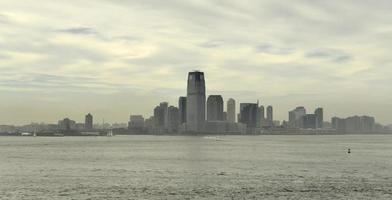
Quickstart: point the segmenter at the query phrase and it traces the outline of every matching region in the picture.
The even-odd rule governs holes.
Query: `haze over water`
[[[392,144],[392,135],[345,135],[305,136],[301,135],[289,136],[213,136],[209,137],[173,136],[127,136],[105,137],[1,137],[0,144],[0,199],[231,199],[277,199],[317,199],[392,199]],[[351,154],[346,153],[348,148],[352,150]]]

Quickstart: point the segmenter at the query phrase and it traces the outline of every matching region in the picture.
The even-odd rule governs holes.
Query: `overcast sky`
[[[163,100],[177,106],[178,96],[186,94],[186,80],[188,71],[201,70],[205,72],[208,94],[222,94],[225,100],[233,98],[240,102],[255,102],[258,98],[262,104],[274,106],[275,118],[283,120],[288,118],[287,111],[303,104],[310,113],[318,106],[324,107],[325,117],[369,114],[375,116],[377,121],[385,124],[392,123],[392,11],[392,1],[388,0],[240,0],[225,1],[203,0],[56,0],[0,0],[0,124],[17,124],[34,122],[54,122],[66,116],[82,122],[86,113],[91,112],[97,121],[126,122],[131,114],[151,115],[153,107]]]

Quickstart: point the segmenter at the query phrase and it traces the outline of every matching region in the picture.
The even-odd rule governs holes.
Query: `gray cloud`
[[[274,54],[279,55],[285,55],[290,54],[295,50],[285,47],[279,47],[269,43],[264,43],[262,44],[261,44],[256,47],[256,51],[260,53]]]
[[[307,53],[306,52],[306,57],[310,58],[314,58],[327,60],[335,62],[346,62],[351,60],[352,58],[352,56],[344,52],[338,50],[330,49],[315,49],[317,50],[313,50]]]
[[[89,35],[93,35],[97,34],[97,31],[95,29],[88,27],[76,27],[72,28],[69,28],[56,30],[59,32],[67,33],[72,34],[76,34]]]

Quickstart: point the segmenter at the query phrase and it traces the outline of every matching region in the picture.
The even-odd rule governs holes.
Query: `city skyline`
[[[193,71],[188,73],[187,84],[187,97],[182,96],[178,97],[178,107],[169,104],[169,102],[160,102],[153,110],[153,115],[146,118],[142,115],[130,115],[128,123],[105,123],[103,119],[102,124],[93,122],[93,115],[89,112],[85,117],[85,123],[80,123],[67,117],[58,121],[58,125],[52,124],[31,124],[23,126],[1,126],[0,130],[6,133],[17,133],[21,131],[32,131],[35,133],[21,133],[23,134],[32,134],[36,135],[36,131],[44,131],[44,134],[52,134],[81,135],[86,134],[101,135],[106,130],[116,129],[121,134],[223,134],[262,134],[266,131],[271,131],[277,133],[281,133],[285,131],[303,131],[314,134],[323,133],[323,134],[352,133],[373,133],[387,131],[391,129],[391,125],[379,124],[373,116],[365,115],[358,115],[346,117],[333,116],[330,120],[324,120],[324,109],[321,107],[316,108],[314,113],[307,112],[305,107],[299,106],[288,112],[288,120],[279,121],[274,118],[273,106],[269,105],[268,106],[260,105],[259,99],[256,103],[239,103],[240,108],[238,113],[235,112],[236,103],[234,99],[230,98],[227,102],[227,108],[225,112],[224,107],[224,102],[221,95],[209,95],[207,99],[205,94],[206,88],[205,73],[200,71]],[[234,120],[236,114],[238,119]],[[54,131],[60,131],[60,133],[52,132]],[[112,136],[112,132],[107,134]]]
[[[176,121],[180,122],[176,126],[188,121],[193,115],[198,116],[196,122],[191,123],[195,128],[189,130],[197,132],[201,130],[202,123],[209,121],[223,121],[232,122],[228,117],[230,112],[228,112],[230,106],[232,112],[234,107],[234,116],[240,116],[243,106],[254,105],[253,112],[260,112],[260,114],[252,113],[255,115],[251,119],[266,120],[263,123],[268,126],[273,125],[275,121],[280,123],[285,122],[290,123],[303,116],[310,117],[309,115],[320,116],[321,114],[321,118],[314,118],[314,128],[321,127],[324,122],[333,123],[334,120],[355,117],[368,117],[368,114],[355,114],[352,116],[334,116],[329,119],[323,120],[324,110],[322,107],[316,107],[314,114],[306,114],[306,109],[302,106],[298,106],[293,110],[288,110],[286,118],[282,119],[277,119],[273,117],[274,113],[273,106],[269,105],[259,105],[259,100],[255,103],[247,103],[239,102],[238,106],[234,98],[228,98],[227,101],[220,95],[206,95],[207,90],[205,80],[205,73],[197,70],[188,73],[187,97],[181,96],[178,97],[178,103],[177,107],[167,101],[160,101],[159,105],[152,110],[152,115],[146,115],[134,113],[130,114],[131,118],[135,117],[154,117],[157,113],[157,109],[161,109],[160,114],[165,121],[159,122],[155,122],[164,127],[169,127],[168,118],[164,117],[163,116],[167,116],[171,109],[175,109]],[[100,122],[93,123],[93,116],[90,112],[84,117],[85,123],[85,127],[87,130],[92,129],[93,125],[98,125]],[[110,122],[106,121],[106,124],[121,124],[129,126],[130,121],[122,121]],[[69,117],[66,117],[62,120],[71,120],[75,125],[79,120],[72,121]],[[26,124],[0,124],[1,125],[28,125]],[[105,118],[102,118],[102,126],[105,126]],[[31,121],[30,123],[51,123],[43,122]],[[235,122],[241,122],[239,117]],[[259,122],[253,122],[255,127]],[[239,106],[239,113],[235,112]],[[382,124],[387,126],[391,126],[391,124]],[[299,114],[295,114],[292,112],[300,112]],[[191,99],[191,104],[189,104],[189,99]],[[192,95],[196,95],[195,97],[191,98]],[[191,108],[196,105],[198,107]],[[192,110],[188,114],[188,110]]]
[[[109,1],[100,0],[87,2],[58,1],[54,4],[44,0],[39,4],[34,1],[18,2],[6,0],[0,2],[0,97],[0,124],[27,124],[31,122],[55,123],[65,117],[83,122],[86,113],[93,113],[95,121],[126,122],[130,114],[152,116],[152,108],[165,100],[171,105],[177,105],[179,96],[186,96],[186,75],[188,71],[199,70],[205,72],[207,85],[206,96],[217,94],[222,95],[225,106],[229,98],[235,99],[237,113],[241,102],[254,102],[258,99],[263,106],[273,105],[274,119],[287,120],[287,112],[299,106],[304,106],[311,111],[323,106],[325,120],[335,116],[372,115],[382,124],[391,124],[392,98],[390,91],[392,67],[390,58],[391,46],[390,28],[392,2],[379,0],[377,4],[367,1],[296,1],[291,3],[268,0],[243,2],[233,1],[220,2],[208,1],[145,1],[141,2]]]

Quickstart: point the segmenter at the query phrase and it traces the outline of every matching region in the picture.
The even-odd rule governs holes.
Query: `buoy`
[[[351,153],[351,149],[349,147],[348,151],[349,155]]]

